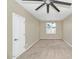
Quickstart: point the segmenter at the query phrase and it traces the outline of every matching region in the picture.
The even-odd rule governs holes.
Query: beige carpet
[[[63,40],[41,40],[38,42],[31,48],[27,51],[17,58],[18,59],[72,59],[72,48],[66,44]]]

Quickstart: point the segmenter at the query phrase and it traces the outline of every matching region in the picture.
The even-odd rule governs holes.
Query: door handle
[[[19,39],[14,39],[14,41],[17,41]]]

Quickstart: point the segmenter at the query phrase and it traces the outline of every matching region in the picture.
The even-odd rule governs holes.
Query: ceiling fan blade
[[[43,3],[34,10],[37,10],[42,7],[42,6],[46,4],[47,3]]]
[[[72,3],[65,2],[59,1],[54,1],[54,3],[56,3],[66,5],[72,5]]]
[[[55,8],[59,13],[60,11],[51,1],[50,5]]]
[[[47,13],[49,13],[49,4],[47,4]]]

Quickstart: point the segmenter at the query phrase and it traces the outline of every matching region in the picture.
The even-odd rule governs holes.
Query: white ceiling
[[[19,0],[16,1],[20,4],[29,12],[34,16],[40,20],[43,21],[51,21],[62,20],[66,17],[72,13],[72,9],[71,6],[67,6],[58,4],[54,4],[59,8],[60,12],[57,12],[54,8],[50,6],[49,13],[48,15],[47,12],[46,5],[45,5],[39,9],[40,10],[35,11],[36,8],[44,2],[39,2],[41,1],[37,2],[39,1],[34,2],[34,1],[29,2],[28,0],[28,2]],[[60,0],[62,1],[71,2],[71,0]]]

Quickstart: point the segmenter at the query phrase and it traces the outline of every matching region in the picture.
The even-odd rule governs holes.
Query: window
[[[53,23],[51,22],[47,23],[46,24],[46,33],[49,34],[56,34],[56,23],[54,21]]]

